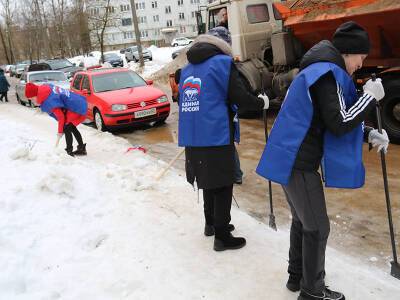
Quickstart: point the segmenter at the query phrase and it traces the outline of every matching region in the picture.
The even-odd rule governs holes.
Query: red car
[[[87,118],[93,121],[97,129],[104,131],[108,128],[119,127],[126,127],[141,123],[158,122],[160,123],[165,121],[169,115],[170,111],[170,104],[166,95],[160,90],[152,86],[153,82],[142,79],[138,74],[131,70],[122,68],[114,69],[100,68],[77,72],[71,82],[71,91],[86,96],[88,103],[88,107]]]

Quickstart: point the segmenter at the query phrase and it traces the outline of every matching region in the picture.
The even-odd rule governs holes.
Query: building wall
[[[146,45],[154,44],[161,46],[169,43],[176,37],[195,37],[197,34],[197,27],[195,13],[201,5],[206,5],[210,0],[136,0],[136,9],[141,35],[141,41]],[[133,25],[131,9],[129,0],[113,0],[109,2],[112,7],[113,13],[111,14],[110,23],[106,29],[105,34],[105,45],[106,51],[120,49],[134,44],[136,39]],[[88,5],[89,15],[94,8],[100,6],[104,6],[104,0],[89,0]],[[96,38],[92,32],[92,44],[96,45]],[[103,14],[100,8],[97,14]]]

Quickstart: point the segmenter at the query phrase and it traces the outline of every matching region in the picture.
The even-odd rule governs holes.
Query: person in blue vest
[[[0,102],[1,100],[2,102],[4,97],[5,100],[4,101],[7,102],[8,102],[8,96],[7,96],[10,85],[6,78],[4,74],[4,70],[0,68]]]
[[[214,244],[214,250],[221,251],[228,249],[238,249],[245,246],[246,242],[244,238],[232,236],[231,232],[235,227],[230,223],[231,219],[230,215],[235,168],[234,157],[235,153],[234,140],[238,141],[239,135],[238,126],[234,126],[234,118],[236,114],[236,106],[251,110],[258,110],[267,109],[269,105],[269,98],[263,95],[255,96],[246,89],[232,58],[231,38],[228,30],[220,25],[212,29],[206,34],[198,36],[187,53],[188,63],[181,71],[179,83],[179,146],[184,147],[186,157],[185,164],[187,180],[192,186],[196,181],[198,189],[203,189],[205,224],[204,235],[209,236],[215,235]]]
[[[260,175],[282,186],[292,213],[292,223],[290,233],[289,263],[287,288],[294,292],[301,290],[298,299],[303,300],[313,299],[344,300],[345,296],[341,293],[330,290],[325,285],[325,251],[330,229],[321,177],[318,170],[322,163],[326,187],[347,188],[358,188],[364,185],[365,174],[362,158],[362,146],[364,138],[380,150],[387,151],[389,140],[385,130],[381,135],[377,130],[365,127],[363,121],[369,113],[384,96],[384,90],[380,79],[367,81],[363,88],[363,93],[359,96],[351,76],[357,69],[361,68],[370,48],[369,34],[355,22],[350,21],[339,26],[333,36],[332,42],[325,40],[317,44],[308,51],[301,60],[299,73],[289,87],[287,94],[273,127],[256,171]]]
[[[36,102],[40,107],[42,111],[47,113],[52,117],[58,121],[57,145],[65,133],[66,149],[67,154],[72,156],[79,155],[87,155],[86,146],[83,142],[82,137],[77,127],[80,124],[86,119],[87,109],[87,101],[85,97],[53,85],[45,84],[38,86],[32,83],[27,83],[25,87],[25,94],[27,98],[36,98]],[[74,136],[78,143],[77,150],[73,151],[73,136]]]

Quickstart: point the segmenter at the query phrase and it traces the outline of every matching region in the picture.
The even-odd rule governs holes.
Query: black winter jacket
[[[233,127],[233,113],[229,108],[230,131],[231,141],[230,145],[210,147],[185,147],[186,163],[185,167],[186,171],[187,181],[192,184],[196,181],[199,189],[213,189],[234,184],[234,156]],[[228,90],[228,103],[237,105],[248,110],[263,110],[264,102],[256,96],[250,93],[246,88],[240,77],[239,72],[232,61]],[[193,64],[198,64],[218,54],[223,54],[218,42],[214,44],[216,38],[212,38],[209,43],[195,43],[187,53],[188,61]]]
[[[349,132],[361,123],[376,104],[375,100],[371,101],[366,107],[354,110],[354,118],[349,121],[345,121],[342,114],[336,81],[332,72],[328,72],[315,82],[310,88],[310,94],[312,99],[314,111],[311,125],[299,149],[294,166],[294,169],[306,171],[314,171],[318,170],[323,154],[323,139],[325,130],[328,130],[335,135],[339,136]],[[341,55],[331,42],[325,40],[320,42],[308,51],[304,56],[300,64],[301,70],[314,63],[319,62],[330,62],[337,65],[346,71],[345,63]],[[366,128],[367,133],[371,128]]]

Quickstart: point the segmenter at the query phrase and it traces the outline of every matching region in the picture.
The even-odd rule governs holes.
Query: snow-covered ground
[[[144,68],[142,69],[139,68],[139,64],[132,61],[128,63],[125,58],[125,55],[120,53],[119,51],[109,51],[104,53],[116,53],[122,58],[124,63],[124,67],[127,67],[137,72],[146,79],[159,70],[172,60],[172,53],[176,50],[184,47],[185,46],[171,47],[163,47],[159,48],[153,45],[148,48],[152,53],[153,59],[154,60],[150,61],[146,60]],[[91,57],[83,56],[77,56],[69,59],[71,62],[76,63],[77,67],[82,61],[85,67],[89,67],[98,64],[100,57],[101,53],[98,51],[94,51],[91,53],[95,56]]]
[[[0,104],[0,233],[0,300],[85,299],[248,299],[295,300],[298,295],[285,289],[289,233],[284,230],[275,232],[236,208],[232,209],[232,221],[237,229],[233,234],[247,237],[247,246],[239,250],[219,252],[212,251],[213,238],[203,236],[202,201],[197,202],[197,194],[177,171],[171,170],[158,182],[153,178],[167,164],[139,151],[125,152],[131,145],[125,140],[83,125],[79,127],[87,144],[88,156],[77,158],[68,157],[63,150],[64,144],[55,149],[56,122],[46,115],[37,113],[32,109],[12,104]],[[345,293],[347,299],[399,299],[400,283],[385,273],[342,253],[328,249],[327,258],[327,284]]]

